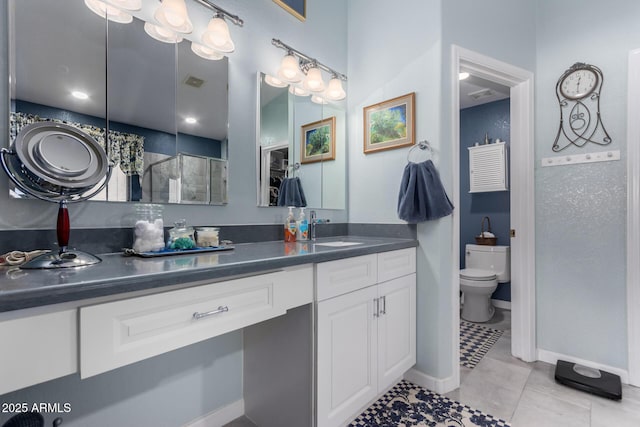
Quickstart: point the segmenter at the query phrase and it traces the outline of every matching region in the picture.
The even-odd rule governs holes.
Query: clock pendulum
[[[560,108],[560,121],[558,131],[552,149],[556,152],[561,151],[571,145],[581,147],[589,142],[601,145],[609,145],[612,141],[602,122],[600,111],[600,94],[603,83],[603,74],[598,67],[584,63],[576,62],[560,76],[556,85],[556,94]]]

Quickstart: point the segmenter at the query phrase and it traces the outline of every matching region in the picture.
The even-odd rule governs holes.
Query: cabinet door
[[[377,396],[377,350],[377,341],[375,307],[374,301],[377,296],[377,286],[371,286],[345,295],[320,302],[317,307],[317,380],[318,394],[317,399],[318,427],[339,426],[350,420],[363,407]]]
[[[378,391],[381,392],[388,388],[416,362],[416,274],[412,274],[377,285],[380,302],[380,315],[378,319]]]

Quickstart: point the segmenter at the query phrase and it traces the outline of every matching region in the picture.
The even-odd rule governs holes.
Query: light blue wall
[[[356,223],[401,223],[396,214],[397,198],[402,173],[407,160],[408,148],[391,150],[365,155],[363,151],[363,107],[412,92],[416,92],[416,138],[430,140],[438,151],[446,150],[446,142],[440,138],[441,92],[440,74],[441,46],[440,0],[408,0],[402,2],[402,7],[391,7],[385,2],[362,0],[348,0],[349,28],[348,38],[350,83],[348,100],[349,168],[349,221]],[[417,228],[421,246],[417,248],[418,259],[417,316],[417,369],[434,376],[451,363],[442,352],[446,350],[447,332],[438,328],[446,315],[446,288],[438,279],[441,270],[440,261],[450,245],[450,237],[442,234],[451,220],[447,218]],[[443,161],[436,155],[435,162],[439,166]]]
[[[492,143],[498,138],[507,143],[507,151],[510,146],[510,100],[506,99],[460,110],[460,200],[459,204],[460,222],[460,268],[465,268],[465,245],[469,243],[475,244],[475,236],[479,235],[483,217],[490,217],[491,231],[497,236],[497,245],[510,245],[510,191],[504,191],[481,193],[469,193],[470,188],[469,175],[469,148],[478,143],[482,144],[486,133]],[[500,283],[491,298],[507,301],[511,301],[510,283]]]
[[[402,8],[390,8],[386,3],[361,0],[349,0],[349,74],[358,78],[349,83],[349,222],[399,222],[396,212],[397,195],[402,169],[406,163],[407,149],[393,150],[364,156],[362,150],[363,126],[362,107],[414,91],[416,95],[416,140],[428,139],[436,149],[435,161],[446,189],[451,195],[452,171],[451,125],[451,45],[456,44],[530,70],[535,69],[535,3],[525,0],[492,0],[481,2],[471,0],[423,1],[405,1]],[[417,370],[436,378],[446,378],[453,375],[451,286],[453,278],[452,217],[418,225],[418,336]],[[380,26],[370,23],[383,23],[384,32]]]
[[[536,237],[538,346],[543,349],[621,368],[627,367],[625,261],[626,223],[626,181],[627,69],[628,51],[640,47],[640,3],[621,0],[602,2],[595,0],[567,0],[560,2],[543,1],[538,8],[537,66],[536,72]],[[558,128],[559,110],[554,90],[557,79],[573,62],[591,63],[602,69],[604,77],[601,99],[602,120],[613,141],[607,148],[588,144],[583,149],[569,148],[561,152],[566,155],[608,150],[621,150],[621,161],[582,165],[540,168],[540,158],[558,155],[550,150]]]
[[[339,0],[307,1],[307,20],[303,23],[270,0],[216,0],[217,5],[241,17],[245,22],[243,28],[230,24],[230,31],[237,49],[229,58],[229,204],[225,206],[190,206],[166,205],[164,218],[187,218],[190,223],[227,225],[232,224],[270,224],[283,222],[286,210],[277,208],[258,208],[256,200],[256,152],[255,117],[257,93],[256,76],[258,71],[275,73],[285,52],[272,46],[271,39],[277,38],[341,72],[347,71],[347,23],[346,2]],[[8,179],[0,173],[0,230],[20,228],[55,228],[56,205],[32,200],[12,200],[8,198]],[[82,228],[131,226],[132,205],[116,203],[88,202],[74,205],[70,211],[72,227]],[[7,2],[2,0],[0,7],[0,42],[3,52],[0,68],[0,82],[8,82],[6,46],[7,42]],[[7,135],[8,100],[7,87],[3,83],[0,87],[0,134]],[[325,210],[318,213],[319,217],[328,218],[335,222],[347,222],[346,210]],[[32,215],[23,215],[28,210]]]

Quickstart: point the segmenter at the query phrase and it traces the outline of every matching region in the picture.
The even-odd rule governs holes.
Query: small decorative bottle
[[[288,207],[289,211],[287,218],[284,224],[284,242],[296,242],[296,234],[297,226],[295,218],[293,212],[293,207]]]

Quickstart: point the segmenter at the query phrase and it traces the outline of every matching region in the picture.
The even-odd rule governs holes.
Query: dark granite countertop
[[[14,268],[0,267],[0,312],[9,311],[138,291],[154,289],[191,282],[257,273],[291,266],[321,262],[418,246],[416,240],[408,239],[344,236],[319,239],[315,242],[295,243],[285,243],[278,241],[239,244],[231,251],[181,255],[153,258],[126,257],[119,253],[100,255],[103,261],[93,266],[52,270],[21,270]],[[330,247],[317,244],[334,241],[359,242],[363,244],[341,247]]]

